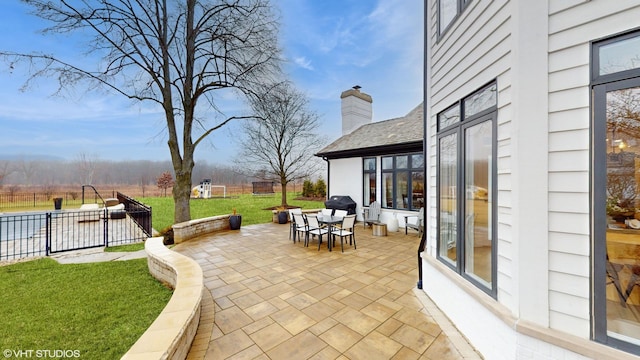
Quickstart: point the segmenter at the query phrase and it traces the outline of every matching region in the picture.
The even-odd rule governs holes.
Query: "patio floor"
[[[357,250],[347,244],[341,254],[339,241],[332,252],[328,252],[325,238],[319,251],[316,239],[307,247],[289,240],[289,226],[269,223],[242,227],[240,231],[228,231],[206,236],[177,245],[172,249],[196,260],[202,266],[206,289],[199,328],[189,354],[188,359],[471,359],[481,358],[421,290],[416,290],[418,237],[415,231],[391,233],[385,237],[373,237],[371,228],[363,229],[362,224],[356,224]]]

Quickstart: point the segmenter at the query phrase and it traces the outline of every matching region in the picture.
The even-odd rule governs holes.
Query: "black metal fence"
[[[63,206],[68,207],[80,206],[83,202],[83,193],[79,192],[66,192],[62,194],[57,193],[52,195],[42,192],[27,193],[25,192],[0,192],[0,210],[5,209],[10,209],[36,207],[40,208],[47,207],[54,209],[54,198],[62,198],[62,202]],[[97,194],[90,194],[84,199],[84,203],[97,203],[102,204]]]
[[[141,210],[134,210],[132,216],[121,210],[110,210],[106,208],[92,210],[67,210],[43,212],[0,214],[0,261],[17,259],[38,256],[47,256],[54,253],[95,247],[120,245],[144,241],[149,237],[149,233],[140,227],[134,218],[145,218]],[[149,207],[148,218],[149,227],[151,223]]]
[[[148,236],[152,236],[152,208],[132,198],[117,191],[117,198],[119,202],[125,205],[125,210],[132,220],[136,222],[140,228],[144,230]]]

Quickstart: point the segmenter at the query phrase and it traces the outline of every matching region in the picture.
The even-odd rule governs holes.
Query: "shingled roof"
[[[372,156],[397,152],[422,150],[423,136],[424,129],[423,122],[423,105],[420,104],[405,116],[397,118],[365,124],[352,132],[339,138],[314,155],[329,159],[365,156]]]

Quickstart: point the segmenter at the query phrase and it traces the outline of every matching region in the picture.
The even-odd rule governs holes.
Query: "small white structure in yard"
[[[192,189],[192,197],[195,198],[207,198],[205,199],[211,198],[211,189],[212,187],[211,183],[211,179],[204,179],[200,184]]]

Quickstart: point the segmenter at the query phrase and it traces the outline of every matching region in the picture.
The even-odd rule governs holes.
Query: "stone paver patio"
[[[384,237],[374,237],[370,228],[363,229],[362,224],[356,224],[357,250],[346,243],[343,254],[338,241],[333,252],[328,252],[325,239],[319,251],[316,239],[307,247],[289,240],[288,225],[263,224],[242,227],[240,231],[228,231],[206,236],[177,245],[172,249],[196,260],[203,269],[207,291],[204,295],[200,325],[188,359],[477,359],[481,358],[421,290],[416,290],[418,237],[414,231],[405,236],[403,231]]]

